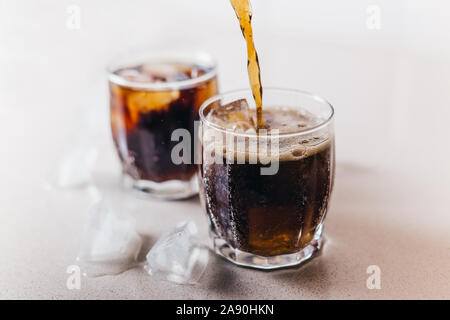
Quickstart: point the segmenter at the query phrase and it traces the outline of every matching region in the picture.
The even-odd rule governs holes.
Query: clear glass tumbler
[[[172,53],[140,54],[120,60],[109,68],[110,112],[112,135],[122,165],[123,181],[125,186],[155,197],[166,199],[178,199],[187,198],[197,193],[198,187],[195,175],[197,166],[194,162],[195,122],[198,118],[198,111],[203,102],[217,93],[216,62],[206,53]],[[186,148],[174,153],[174,148],[181,142],[187,144]],[[187,135],[178,135],[181,129]]]
[[[199,171],[200,195],[202,205],[210,220],[210,231],[216,253],[239,265],[263,269],[272,269],[296,265],[311,258],[320,250],[323,226],[333,185],[335,160],[333,119],[334,109],[328,102],[317,96],[297,90],[264,88],[263,110],[276,110],[265,120],[269,126],[276,118],[280,127],[290,127],[290,131],[264,130],[256,131],[247,123],[246,110],[237,108],[236,101],[246,100],[251,110],[255,107],[250,89],[215,96],[204,102],[200,109],[201,123],[199,137],[202,161]],[[287,114],[292,111],[305,116],[306,122],[296,122],[294,118],[284,117],[276,112]]]

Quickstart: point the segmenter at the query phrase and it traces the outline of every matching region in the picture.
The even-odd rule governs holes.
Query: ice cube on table
[[[162,236],[155,244],[147,254],[147,265],[144,267],[151,276],[181,284],[193,284],[198,282],[207,266],[209,257],[209,251],[207,247],[201,244],[197,236],[197,227],[193,221],[188,221],[180,224],[173,229]]]
[[[213,123],[234,131],[244,131],[251,130],[256,128],[254,119],[252,116],[246,99],[240,99],[225,105],[221,105],[217,104],[213,106],[210,112],[207,116],[208,120]]]
[[[142,245],[142,240],[140,236],[136,231],[136,227],[134,219],[125,213],[117,213],[104,199],[91,206],[86,224],[82,235],[81,244],[78,255],[77,260],[82,264],[82,268],[88,276],[96,276],[120,273],[137,265],[137,258]]]
[[[98,155],[97,147],[92,145],[79,143],[77,144],[63,155],[54,173],[51,175],[55,175],[51,179],[56,187],[79,187],[88,184],[92,179],[92,174]]]

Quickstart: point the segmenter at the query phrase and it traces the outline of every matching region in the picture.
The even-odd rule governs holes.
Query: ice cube
[[[198,282],[200,278],[205,270],[208,263],[209,253],[208,249],[200,243],[197,234],[197,228],[194,222],[188,221],[180,224],[160,238],[152,248],[147,255],[147,264],[145,268],[149,274],[157,278],[168,280],[180,284],[192,284]]]
[[[241,99],[232,102],[228,104],[221,106],[217,105],[213,107],[208,115],[208,120],[211,122],[231,130],[234,131],[246,131],[250,129],[255,129],[255,122],[252,116],[246,99]]]
[[[160,111],[169,108],[170,103],[176,100],[180,97],[180,91],[176,90],[170,91],[153,91],[149,92],[143,91],[138,91],[131,93],[127,96],[127,104],[131,119],[132,119],[132,123],[136,123],[139,117],[139,113],[146,113],[152,111]]]
[[[153,82],[162,82],[181,81],[190,79],[189,74],[190,69],[182,66],[183,65],[179,65],[168,63],[161,63],[159,64],[144,64],[142,67],[143,72],[146,72],[147,76],[151,78]]]
[[[63,155],[56,169],[56,172],[53,173],[54,177],[51,179],[57,187],[76,187],[85,185],[91,182],[91,177],[98,155],[97,146],[89,144],[77,143]]]
[[[126,213],[113,211],[115,210],[104,199],[97,202],[90,207],[87,221],[82,236],[81,243],[77,259],[81,264],[86,274],[90,276],[95,276],[120,273],[137,265],[137,258],[142,245],[142,240],[140,236],[136,231],[136,225],[134,219]]]
[[[138,71],[140,70],[134,69],[124,69],[116,71],[116,74],[126,79],[126,80],[138,82],[149,82],[153,79],[150,76],[145,73]]]
[[[52,190],[56,188],[65,188],[86,186],[92,183],[92,175],[97,161],[100,154],[100,149],[109,139],[109,134],[110,128],[108,128],[104,120],[106,116],[110,116],[108,112],[93,105],[80,106],[81,123],[77,127],[81,126],[84,130],[76,130],[69,136],[64,139],[65,143],[58,152],[58,155],[50,167],[50,169],[43,178],[46,190]]]

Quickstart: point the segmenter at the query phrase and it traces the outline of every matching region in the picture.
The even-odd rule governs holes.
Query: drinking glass
[[[242,90],[218,95],[205,101],[199,110],[201,122],[199,137],[199,148],[202,162],[199,168],[200,198],[203,209],[209,218],[210,232],[216,253],[238,265],[263,269],[271,269],[297,265],[313,257],[321,249],[323,226],[333,186],[335,162],[333,118],[334,114],[333,106],[318,96],[297,90],[270,88],[264,88],[263,97],[263,109],[271,106],[285,108],[310,115],[314,118],[314,124],[288,123],[294,121],[288,119],[286,124],[296,129],[287,133],[278,133],[274,130],[269,134],[263,134],[240,124],[243,130],[236,130],[235,126],[227,124],[227,118],[214,117],[213,114],[226,114],[230,107],[229,103],[242,99],[246,100],[253,112],[255,108],[251,90]]]
[[[110,112],[112,135],[122,167],[122,179],[125,186],[151,196],[164,199],[179,199],[191,197],[197,193],[198,187],[195,175],[196,169],[193,154],[195,140],[195,123],[198,118],[198,111],[203,101],[217,93],[216,63],[207,53],[200,53],[168,52],[170,53],[138,54],[118,61],[109,68]],[[181,142],[187,144],[181,152],[182,160],[174,148],[179,144],[182,136],[177,133],[181,131],[187,134]]]

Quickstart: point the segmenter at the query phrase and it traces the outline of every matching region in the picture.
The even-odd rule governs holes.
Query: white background
[[[335,1],[253,0],[255,42],[260,57],[263,86],[291,87],[317,93],[331,102],[336,110],[337,166],[336,189],[329,217],[330,252],[319,259],[331,272],[314,274],[322,266],[308,265],[312,274],[305,280],[312,289],[306,292],[299,287],[283,291],[278,279],[226,265],[233,275],[243,271],[251,289],[251,279],[261,281],[274,288],[274,297],[298,298],[357,297],[449,297],[450,237],[450,212],[447,201],[450,194],[450,127],[450,4],[445,0]],[[108,97],[105,67],[117,56],[135,49],[199,49],[209,51],[219,61],[219,79],[221,91],[247,87],[245,45],[231,6],[226,0],[33,1],[0,0],[0,297],[179,297],[272,297],[263,290],[211,291],[212,285],[198,291],[158,283],[151,289],[146,287],[136,291],[118,290],[108,278],[90,280],[91,289],[74,293],[65,288],[65,267],[73,262],[87,204],[86,196],[80,191],[49,191],[46,186],[60,156],[80,139],[93,140],[102,153],[95,169],[97,182],[110,189],[117,185],[119,168],[110,139],[108,127]],[[168,204],[149,201],[142,205],[149,211],[176,211],[173,219],[169,217],[149,232],[156,236],[180,219],[201,214],[195,200],[184,203]],[[384,264],[391,277],[386,289],[376,293],[368,292],[364,285],[366,264]],[[380,30],[367,28],[368,9],[373,4],[381,9]],[[66,11],[73,4],[81,9],[80,29],[70,29],[67,24],[70,14]],[[146,277],[141,271],[134,270],[119,276],[122,286],[133,287],[131,277]],[[328,276],[333,285],[325,290],[320,279]],[[402,251],[385,252],[403,240]],[[357,263],[349,256],[362,255]],[[380,236],[382,244],[368,235]],[[356,225],[362,230],[351,236]]]

